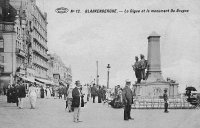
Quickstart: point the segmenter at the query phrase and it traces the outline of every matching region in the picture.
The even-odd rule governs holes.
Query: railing
[[[147,99],[143,98],[139,98],[134,99],[134,104],[133,102],[132,108],[137,109],[163,109],[164,107],[164,100],[162,99],[157,99],[151,98]],[[190,104],[191,103],[187,102],[186,98],[182,97],[184,98],[181,98],[169,99],[168,104],[168,108],[171,109],[190,109],[195,108],[195,106]]]
[[[12,22],[0,22],[0,31],[7,32],[14,32],[15,31],[14,27],[14,23]]]
[[[26,57],[26,54],[24,50],[17,48],[16,49],[16,54],[17,54],[23,57]]]

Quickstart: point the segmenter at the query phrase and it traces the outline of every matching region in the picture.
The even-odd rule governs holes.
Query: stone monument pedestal
[[[151,97],[151,98],[153,97],[158,98],[162,96],[163,96],[164,92],[164,89],[167,89],[168,91],[168,96],[170,97],[174,97],[178,96],[178,83],[174,83],[162,81],[157,81],[155,82],[142,82],[139,84],[137,84],[133,85],[134,91],[136,95],[136,96],[147,97],[145,98]]]
[[[167,89],[168,96],[172,97],[176,97],[178,94],[178,83],[173,82],[175,81],[164,80],[163,76],[162,75],[161,68],[160,49],[160,35],[156,34],[158,33],[153,32],[147,39],[148,39],[148,57],[147,62],[148,60],[147,73],[146,80],[145,80],[140,83],[138,83],[133,86],[136,96],[151,97],[159,98],[159,97],[163,96],[165,88],[166,89]]]

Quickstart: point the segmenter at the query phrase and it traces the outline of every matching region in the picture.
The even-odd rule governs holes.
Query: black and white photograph
[[[0,0],[0,128],[134,128],[200,128],[200,7],[200,0]]]

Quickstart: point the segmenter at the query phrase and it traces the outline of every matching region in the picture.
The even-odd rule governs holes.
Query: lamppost
[[[109,63],[107,66],[108,71],[107,84],[107,90],[109,87],[109,69],[111,68]]]

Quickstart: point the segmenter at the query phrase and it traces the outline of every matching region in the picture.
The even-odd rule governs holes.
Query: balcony
[[[31,41],[31,36],[27,34],[26,35],[26,41],[30,43]]]
[[[14,23],[12,22],[0,22],[0,31],[5,32],[3,33],[11,32],[15,32],[14,25]]]
[[[47,44],[46,44],[39,39],[35,36],[33,38],[34,41],[39,43],[41,46],[47,50],[48,50]]]
[[[26,56],[26,55],[25,51],[22,50],[18,48],[16,48],[16,54],[20,56],[25,58]]]
[[[38,49],[34,46],[32,46],[32,48],[33,52],[37,53],[39,55],[47,60],[48,60],[48,56],[47,55],[43,53]]]
[[[48,70],[47,65],[42,63],[43,62],[38,61],[34,59],[33,60],[33,64],[34,64],[44,69]]]

